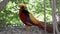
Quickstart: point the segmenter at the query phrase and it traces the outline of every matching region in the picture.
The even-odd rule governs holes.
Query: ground
[[[12,27],[6,30],[1,31],[0,34],[27,34],[27,31],[26,33],[27,28],[25,27]],[[44,30],[39,29],[36,27],[31,27],[31,30],[28,34],[45,34]],[[52,33],[47,33],[50,34]]]

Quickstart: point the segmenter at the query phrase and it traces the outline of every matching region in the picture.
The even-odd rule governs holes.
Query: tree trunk
[[[3,0],[0,4],[0,10],[2,10],[8,2],[10,0]]]

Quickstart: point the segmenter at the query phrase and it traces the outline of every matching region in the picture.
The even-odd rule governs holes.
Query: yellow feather
[[[29,14],[31,21],[35,24],[39,24],[39,21],[35,19],[33,15],[31,14]]]
[[[26,7],[26,4],[22,3],[21,3],[18,5]]]

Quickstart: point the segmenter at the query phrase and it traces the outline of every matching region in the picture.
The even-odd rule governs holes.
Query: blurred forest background
[[[9,0],[7,4],[5,5],[3,9],[0,9],[0,29],[7,27],[8,27],[8,25],[21,26],[23,26],[23,24],[19,18],[18,16],[19,12],[19,9],[18,4],[23,3],[21,2],[25,3],[28,8],[29,12],[33,14],[33,15],[37,20],[44,21],[44,0]],[[52,20],[52,13],[51,10],[52,12],[51,5],[51,0],[46,0],[46,20],[47,22],[51,22]],[[56,9],[57,11],[56,12],[57,14],[60,10],[60,0],[56,0],[56,6],[57,4]],[[2,0],[0,0],[0,3],[4,1]],[[1,7],[1,6],[0,5],[0,7]]]

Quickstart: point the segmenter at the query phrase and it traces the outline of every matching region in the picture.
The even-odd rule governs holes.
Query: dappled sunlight
[[[22,2],[23,0],[22,1],[19,0],[19,1],[14,1],[14,0],[13,1],[9,1],[5,7],[4,10],[3,10],[0,12],[2,17],[3,16],[3,17],[0,18],[2,19],[5,18],[6,21],[10,22],[12,20],[12,22],[14,22],[15,23],[17,19],[18,24],[20,22],[18,15],[19,14],[19,10],[20,8],[18,7],[18,4],[20,4],[20,2]],[[26,0],[26,1],[24,0],[24,2],[26,5],[29,12],[32,13],[33,16],[34,16],[36,19],[40,21],[44,21],[44,0]],[[51,13],[51,6],[49,0],[46,1],[46,11],[47,11],[47,14],[46,14],[46,19],[48,23],[49,21],[52,21],[52,13]],[[0,0],[1,2],[2,0]],[[58,12],[58,9],[57,9]],[[4,15],[4,16],[3,15]],[[16,18],[16,19],[15,18]],[[14,20],[15,19],[15,20]]]
[[[0,15],[4,14],[4,17],[1,17],[2,19],[5,18],[6,22],[13,23],[21,23],[18,16],[19,12],[20,7],[19,9],[18,5],[20,1],[14,2],[16,1],[9,1],[5,7],[4,10],[1,11],[2,14]],[[27,1],[27,0],[25,2],[28,10],[36,19],[40,21],[44,21],[44,0],[31,0]],[[51,18],[52,20],[51,15],[51,8],[49,3],[47,3],[47,7],[46,8],[47,14],[46,18],[47,22],[52,21]],[[48,0],[47,2],[49,2]],[[22,1],[21,0],[21,2],[22,2]],[[15,18],[16,18],[16,19],[15,20]]]

